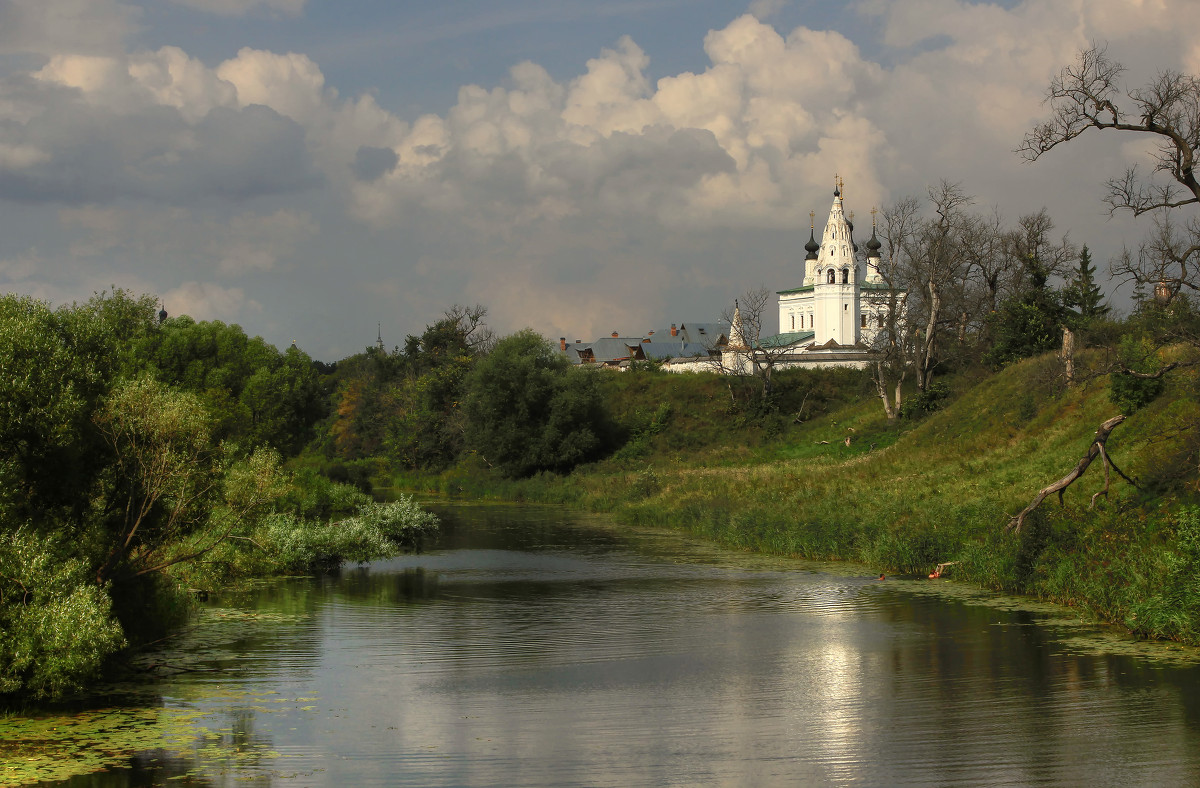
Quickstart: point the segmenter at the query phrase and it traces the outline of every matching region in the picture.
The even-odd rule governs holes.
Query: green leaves
[[[103,589],[89,582],[89,569],[81,560],[71,557],[69,548],[60,540],[38,536],[27,528],[0,535],[0,693],[22,691],[34,697],[56,696],[78,689],[99,670],[105,658],[125,645],[123,630],[111,615],[111,602]]]
[[[528,329],[501,340],[490,354],[478,361],[467,379],[467,434],[469,445],[509,476],[527,476],[541,470],[564,471],[598,456],[605,447],[609,421],[591,371],[571,369],[567,360],[553,351],[543,337]]]
[[[1156,374],[1162,367],[1155,344],[1149,339],[1128,334],[1122,337],[1118,351],[1121,364],[1123,368],[1112,373],[1111,379],[1110,398],[1113,403],[1121,408],[1121,412],[1128,415],[1150,403],[1163,392],[1164,382],[1163,377],[1140,377],[1130,373]]]

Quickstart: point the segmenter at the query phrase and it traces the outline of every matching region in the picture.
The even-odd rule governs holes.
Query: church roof
[[[807,285],[799,288],[777,291],[776,295],[787,295],[805,292],[814,292],[814,285]]]
[[[802,331],[798,332],[785,332],[777,335],[760,338],[758,346],[766,349],[770,349],[787,347],[811,340],[815,337],[815,332],[811,331]]]
[[[810,239],[805,245],[806,252],[807,252],[805,260],[817,260],[820,248],[820,244],[817,243],[815,239],[815,226],[810,229]]]

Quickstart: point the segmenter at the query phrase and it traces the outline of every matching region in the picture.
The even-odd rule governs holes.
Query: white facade
[[[876,300],[865,296],[863,292],[877,289],[883,284],[877,268],[877,247],[870,250],[865,264],[860,264],[857,258],[852,224],[845,214],[841,189],[835,191],[828,219],[818,245],[814,236],[810,239],[802,283],[798,288],[779,291],[779,330],[781,335],[812,331],[811,343],[817,347],[827,345],[831,341],[837,345],[851,347],[861,343],[869,345],[880,324],[878,315],[882,307]]]
[[[731,342],[725,353],[725,368],[747,374],[751,365],[751,356],[763,356],[775,368],[811,368],[833,366],[863,368],[873,359],[872,345],[884,325],[889,306],[890,289],[879,272],[881,246],[873,229],[864,257],[860,259],[854,236],[853,223],[845,213],[840,181],[825,226],[818,243],[814,226],[806,250],[803,278],[799,287],[779,291],[779,335],[759,338],[751,347],[735,347],[748,344]],[[740,335],[740,322],[736,316],[731,338]],[[899,310],[904,310],[904,293],[897,293]]]

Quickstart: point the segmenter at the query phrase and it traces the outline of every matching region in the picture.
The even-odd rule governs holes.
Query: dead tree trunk
[[[1063,335],[1061,356],[1064,364],[1064,370],[1065,382],[1068,387],[1073,386],[1075,374],[1074,365],[1075,343],[1075,334],[1068,326],[1062,326]]]
[[[1015,532],[1019,532],[1027,516],[1032,512],[1051,494],[1057,493],[1061,505],[1064,491],[1068,487],[1084,473],[1094,459],[1101,457],[1105,470],[1105,484],[1104,489],[1092,496],[1089,509],[1093,507],[1097,497],[1103,495],[1107,498],[1109,483],[1109,466],[1128,482],[1136,487],[1135,483],[1118,468],[1105,451],[1105,444],[1112,430],[1126,419],[1125,415],[1118,415],[1102,423],[1097,431],[1087,452],[1071,472],[1059,480],[1041,490],[1027,507],[1008,521],[1007,528]]]

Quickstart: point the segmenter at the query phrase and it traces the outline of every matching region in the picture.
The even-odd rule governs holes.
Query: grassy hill
[[[1199,382],[1194,372],[1174,377],[1160,396],[1116,428],[1106,446],[1117,465],[1139,483],[1137,489],[1113,474],[1110,493],[1089,510],[1092,495],[1105,486],[1099,460],[1065,494],[1063,507],[1050,497],[1017,535],[1004,526],[1041,488],[1065,475],[1087,450],[1099,424],[1120,411],[1110,401],[1107,375],[1065,389],[1053,356],[1018,363],[996,374],[949,376],[950,395],[940,410],[889,425],[865,375],[848,371],[776,373],[777,400],[773,408],[734,407],[728,378],[641,372],[610,375],[604,382],[614,415],[629,435],[625,446],[609,459],[563,477],[545,476],[503,483],[481,465],[460,467],[435,479],[402,479],[406,485],[474,495],[560,502],[610,513],[622,521],[685,529],[733,547],[814,558],[856,560],[888,573],[926,575],[939,563],[954,561],[950,575],[958,580],[1078,606],[1144,635],[1200,643],[1200,419]]]

